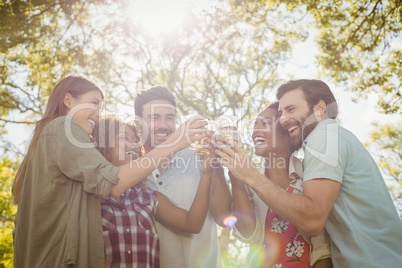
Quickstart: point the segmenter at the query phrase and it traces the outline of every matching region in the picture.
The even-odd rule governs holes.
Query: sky
[[[354,94],[346,89],[339,87],[324,79],[321,79],[328,84],[338,101],[339,109],[339,114],[338,118],[342,126],[348,129],[356,135],[360,141],[364,142],[368,140],[370,131],[375,130],[371,123],[376,121],[384,123],[402,122],[402,115],[386,115],[378,113],[377,99],[373,94],[369,95],[367,100],[363,98],[359,98],[358,104],[352,101]],[[184,19],[188,2],[201,8],[206,8],[211,0],[173,0],[169,1],[155,0],[129,0],[133,8],[127,10],[132,16],[148,27],[150,31],[155,31],[155,34],[162,30],[167,30],[171,27],[174,27]],[[319,79],[316,67],[314,63],[316,55],[318,51],[314,43],[315,31],[311,31],[309,37],[306,42],[295,43],[294,47],[292,64],[288,64],[277,71],[287,77],[292,76],[295,78]],[[28,134],[32,130],[13,124],[8,124],[6,138],[15,144],[19,145],[30,137]],[[159,21],[154,19],[159,17]],[[402,41],[398,45],[402,46]]]
[[[327,83],[334,95],[338,103],[339,109],[339,113],[338,118],[340,125],[349,130],[357,136],[361,142],[366,142],[369,137],[369,133],[374,130],[371,122],[381,122],[382,124],[389,123],[402,122],[402,116],[397,114],[392,115],[388,114],[382,114],[378,112],[378,97],[373,94],[369,94],[367,99],[363,98],[359,98],[357,103],[352,101],[353,97],[356,97],[355,93],[347,90],[347,88],[340,87],[323,78],[319,78],[317,68],[314,63],[315,61],[315,56],[318,52],[316,45],[314,42],[315,34],[312,30],[308,39],[304,42],[294,44],[293,59],[293,64],[288,64],[281,70],[278,72],[284,72],[288,75],[293,75],[295,79],[299,78],[314,79],[320,79]]]
[[[338,87],[329,81],[323,80],[328,84],[338,101],[339,109],[339,118],[340,124],[351,131],[358,137],[360,141],[365,142],[369,137],[369,132],[373,130],[371,123],[375,121],[383,123],[390,123],[398,121],[402,121],[402,115],[386,115],[378,113],[377,98],[374,94],[369,95],[367,100],[360,98],[358,104],[352,101],[354,94],[344,88]],[[131,0],[132,9],[128,10],[132,16],[146,25],[150,31],[157,33],[161,31],[168,30],[183,21],[189,4],[193,7],[202,8],[207,8],[214,0]],[[294,64],[290,64],[283,67],[279,72],[287,76],[293,75],[295,79],[300,78],[315,79],[319,79],[317,69],[314,64],[315,56],[318,52],[314,40],[317,31],[311,30],[310,35],[306,42],[294,44],[293,59]],[[399,40],[398,46],[402,47],[402,40]],[[153,18],[161,18],[157,21]]]

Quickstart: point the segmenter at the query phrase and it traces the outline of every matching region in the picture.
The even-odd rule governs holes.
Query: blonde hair
[[[32,139],[29,145],[26,155],[21,164],[18,170],[13,184],[12,191],[14,198],[14,202],[18,204],[24,180],[26,176],[26,170],[36,146],[38,140],[41,132],[50,121],[58,117],[67,115],[68,109],[64,103],[64,98],[68,92],[73,98],[78,99],[83,95],[91,91],[100,91],[103,100],[104,96],[103,93],[98,85],[82,75],[76,74],[72,74],[60,80],[56,85],[52,91],[46,106],[45,112],[41,120],[38,121],[34,130]]]

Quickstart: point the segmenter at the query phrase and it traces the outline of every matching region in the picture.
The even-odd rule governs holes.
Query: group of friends
[[[250,245],[246,267],[400,267],[402,260],[402,225],[378,167],[369,153],[356,137],[337,123],[338,106],[333,94],[324,81],[303,79],[289,81],[278,88],[276,101],[260,112],[255,121],[252,137],[256,155],[263,157],[265,165],[258,169],[247,151],[234,139],[215,140],[213,133],[207,130],[206,118],[202,116],[193,117],[176,128],[177,108],[175,97],[167,87],[155,86],[137,93],[134,102],[136,122],[125,122],[117,116],[109,115],[101,118],[101,109],[104,97],[101,87],[84,76],[73,74],[60,80],[51,93],[42,119],[37,123],[28,149],[14,180],[13,195],[18,206],[14,234],[14,267],[224,267],[219,246],[217,225],[225,227],[225,219],[231,217],[237,220],[233,227],[233,236]],[[207,151],[197,153],[187,147],[198,140],[206,141]],[[230,185],[225,179],[225,169],[229,177]],[[298,157],[301,148],[303,153],[303,160]]]

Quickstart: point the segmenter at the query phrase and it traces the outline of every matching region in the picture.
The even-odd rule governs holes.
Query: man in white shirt
[[[161,267],[224,267],[219,248],[217,229],[214,218],[219,219],[222,211],[227,211],[230,204],[230,197],[220,199],[217,195],[212,193],[214,188],[211,182],[210,210],[205,221],[204,226],[199,234],[186,234],[175,231],[156,222],[156,226],[160,239],[160,259]],[[194,199],[201,176],[201,163],[199,157],[191,150],[186,148],[165,161],[159,164],[157,169],[144,180],[146,186],[164,194],[176,205],[184,209],[189,210]],[[176,129],[176,102],[174,96],[168,88],[161,86],[155,86],[138,94],[135,99],[135,115],[140,118],[143,131],[144,148],[146,152],[165,141]],[[212,176],[223,176],[222,170],[217,169]]]

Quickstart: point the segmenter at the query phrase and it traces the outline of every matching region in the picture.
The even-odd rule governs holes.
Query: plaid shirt
[[[123,194],[119,203],[111,197],[109,200],[101,200],[102,224],[107,267],[159,267],[159,238],[155,227],[154,218],[157,206],[157,198],[156,194],[153,190],[136,187],[132,187]]]

